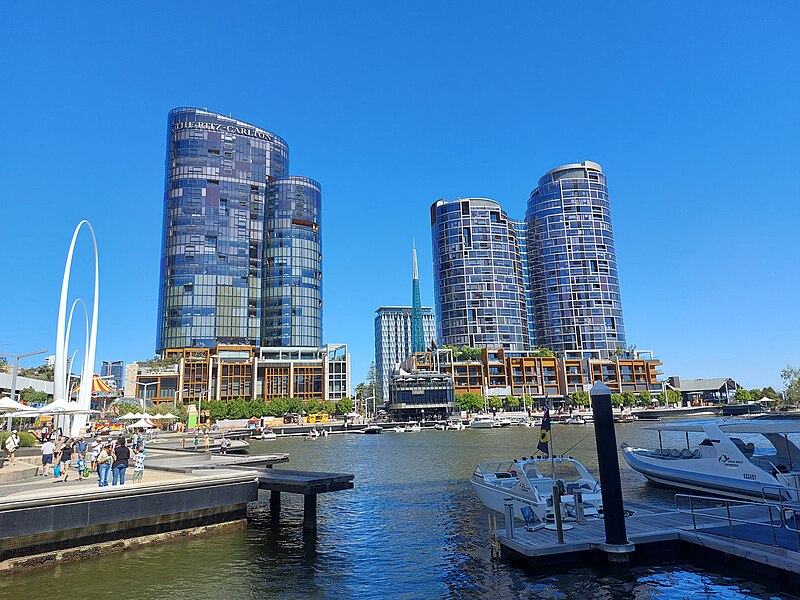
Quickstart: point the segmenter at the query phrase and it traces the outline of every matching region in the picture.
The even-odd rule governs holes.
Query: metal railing
[[[781,505],[768,502],[745,501],[686,494],[677,494],[675,498],[676,508],[679,513],[691,514],[693,530],[698,530],[697,521],[698,517],[727,522],[729,530],[730,537],[736,539],[734,524],[743,524],[764,527],[768,527],[771,531],[773,545],[778,547],[777,531],[787,527]],[[764,519],[749,518],[735,515],[736,508],[751,507],[758,509],[766,509],[768,521]],[[681,500],[688,500],[688,507],[681,505]],[[699,504],[705,504],[705,508],[695,507]]]

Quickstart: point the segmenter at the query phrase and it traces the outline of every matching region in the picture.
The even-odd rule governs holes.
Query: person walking
[[[145,459],[146,457],[146,453],[145,449],[140,451],[137,451],[134,457],[134,475],[133,480],[134,482],[141,481],[143,477]]]
[[[220,440],[220,453],[224,455],[227,454],[227,448],[229,447],[230,443],[223,432],[221,439]]]
[[[125,438],[121,438],[114,450],[114,460],[112,464],[112,486],[116,486],[117,484],[124,485],[125,483],[125,472],[128,466],[128,462],[130,458],[130,451],[126,446]]]
[[[59,462],[61,473],[63,475],[63,479],[57,479],[53,482],[66,482],[68,479],[70,465],[73,457],[74,449],[74,442],[70,437],[61,448]]]
[[[14,465],[15,457],[15,451],[19,448],[20,444],[20,438],[15,428],[11,433],[11,435],[6,439],[5,446],[5,450],[6,456],[9,460],[12,467]]]
[[[211,439],[207,430],[205,433],[204,439],[205,447],[205,451],[208,452],[210,451],[210,447]]]
[[[101,447],[97,460],[97,468],[99,479],[99,487],[104,487],[108,486],[108,477],[112,462],[113,462],[114,458],[111,452],[111,443],[109,443],[101,446]]]
[[[193,443],[194,449],[194,450],[198,450],[199,446],[199,433],[197,432],[196,431]]]
[[[53,463],[55,446],[51,440],[47,440],[41,445],[42,461],[42,471],[41,475],[46,477],[49,476],[49,472],[50,468]]]

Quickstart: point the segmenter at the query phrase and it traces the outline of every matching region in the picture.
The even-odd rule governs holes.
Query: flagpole
[[[553,429],[554,422],[552,416],[550,418],[550,425],[549,440],[550,444],[548,448],[549,450],[551,462],[551,475],[554,485],[556,480],[555,476],[554,457],[554,450]],[[546,406],[549,413],[551,408],[551,403],[548,396],[546,394],[545,398]]]

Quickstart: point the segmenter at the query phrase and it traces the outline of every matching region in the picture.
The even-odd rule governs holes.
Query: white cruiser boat
[[[512,422],[510,418],[506,417],[497,417],[494,421],[494,427],[508,427],[512,425]]]
[[[583,515],[587,518],[598,518],[602,513],[602,501],[600,484],[579,461],[571,458],[523,458],[510,461],[495,461],[478,464],[471,478],[471,484],[486,508],[503,513],[505,502],[510,498],[514,508],[514,516],[523,520],[530,526],[554,520],[552,496],[554,481],[563,491],[561,497],[562,517],[568,520],[576,520],[575,492],[582,492]]]
[[[463,430],[467,427],[462,423],[464,422],[459,418],[455,418],[447,421],[446,426],[446,430]]]
[[[495,427],[495,421],[493,417],[489,415],[479,415],[470,420],[469,427],[472,429],[490,429]]]
[[[716,421],[671,423],[644,428],[659,432],[659,447],[655,449],[632,448],[623,443],[623,455],[630,466],[654,483],[685,490],[695,491],[747,500],[783,500],[800,501],[800,450],[788,435],[800,433],[800,422],[787,420],[714,420]],[[664,432],[677,432],[685,434],[686,448],[664,448]],[[703,434],[695,437],[696,447],[690,447],[690,433]]]

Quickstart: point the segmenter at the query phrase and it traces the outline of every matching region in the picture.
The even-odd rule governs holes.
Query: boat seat
[[[685,449],[681,451],[681,457],[687,459],[694,458],[694,453],[689,449]]]
[[[693,451],[693,458],[700,458],[701,456],[701,450],[698,448]]]
[[[680,450],[676,449],[675,449],[671,451],[670,456],[670,457],[675,458],[681,458],[682,454]]]

